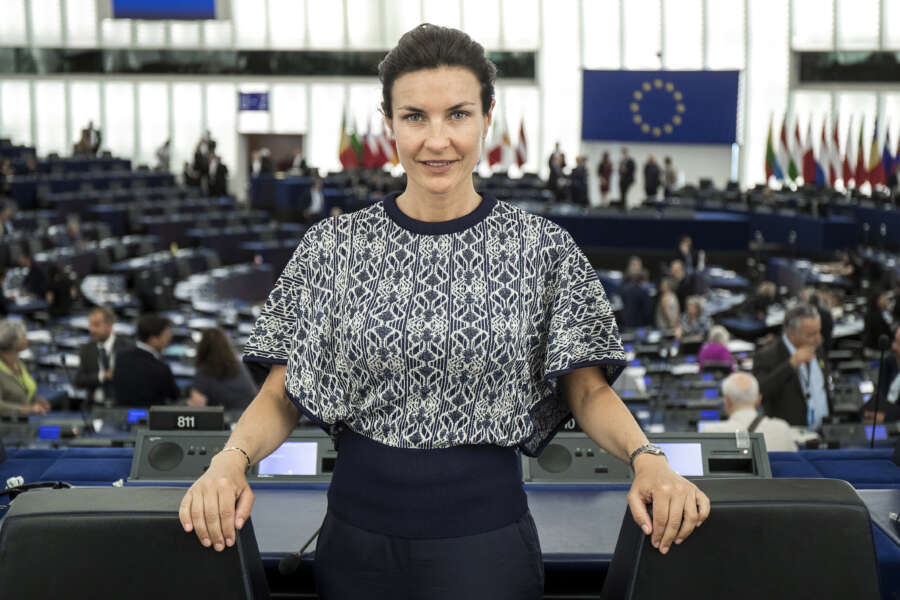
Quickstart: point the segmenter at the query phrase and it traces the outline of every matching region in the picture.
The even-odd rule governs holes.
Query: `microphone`
[[[297,571],[303,558],[303,554],[306,549],[319,535],[321,528],[320,526],[315,532],[298,551],[287,555],[280,560],[278,568],[280,574],[285,575],[290,575]]]
[[[870,444],[870,448],[874,448],[874,444],[879,403],[881,396],[887,393],[886,387],[883,382],[885,371],[885,363],[884,359],[886,350],[890,347],[891,343],[889,336],[885,334],[881,334],[878,339],[878,348],[880,351],[880,356],[878,376],[878,382],[875,399],[874,409],[874,413],[872,421],[872,428]]]

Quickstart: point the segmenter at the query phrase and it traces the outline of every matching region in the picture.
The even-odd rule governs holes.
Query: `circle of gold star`
[[[665,81],[659,78],[655,78],[651,81],[644,81],[638,89],[634,90],[629,105],[633,123],[640,128],[642,133],[651,135],[657,138],[674,133],[675,128],[683,124],[683,116],[686,112],[683,94],[676,88],[674,83]],[[660,92],[668,94],[675,103],[675,111],[669,120],[659,123],[649,123],[641,113],[641,104],[648,92]]]

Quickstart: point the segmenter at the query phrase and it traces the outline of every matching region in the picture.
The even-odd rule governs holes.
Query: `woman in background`
[[[16,415],[45,414],[50,411],[50,404],[37,394],[37,385],[18,355],[28,348],[27,330],[21,321],[4,320],[0,322],[0,415]]]
[[[196,371],[188,404],[192,406],[222,406],[226,409],[244,409],[252,400],[258,391],[245,367],[238,359],[225,332],[219,328],[208,328],[203,331],[202,337],[197,347],[196,362]]]
[[[706,342],[701,348],[698,354],[698,364],[702,370],[704,363],[714,362],[723,363],[728,363],[734,371],[735,360],[730,351],[728,350],[727,345],[730,340],[730,335],[726,328],[720,325],[716,325],[711,328]]]

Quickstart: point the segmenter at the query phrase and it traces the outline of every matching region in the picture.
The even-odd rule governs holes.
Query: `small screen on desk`
[[[38,430],[38,439],[53,440],[59,440],[61,433],[61,426],[44,425],[46,426],[40,426]]]
[[[657,445],[662,449],[665,454],[669,464],[674,471],[683,476],[704,476],[701,443],[658,443]]]
[[[317,442],[285,442],[274,452],[260,462],[258,472],[260,476],[309,475],[317,475]]]
[[[887,440],[887,433],[885,425],[875,425],[875,440]],[[866,440],[872,440],[873,427],[872,425],[865,425],[866,435]]]
[[[148,411],[145,409],[128,409],[127,422],[131,424],[136,424],[143,420],[147,420],[148,416]]]

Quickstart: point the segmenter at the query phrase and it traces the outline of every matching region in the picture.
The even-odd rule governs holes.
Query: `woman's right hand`
[[[254,499],[254,495],[246,479],[245,473],[247,462],[243,454],[236,451],[221,452],[214,456],[208,469],[189,489],[182,500],[179,510],[179,519],[186,532],[194,531],[203,546],[208,547],[212,546],[216,551],[222,551],[226,546],[231,547],[235,541],[235,530],[240,530],[250,514]]]

